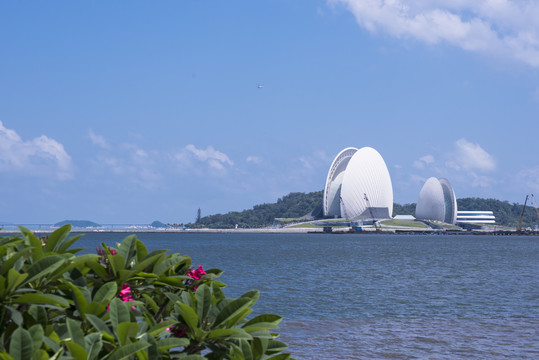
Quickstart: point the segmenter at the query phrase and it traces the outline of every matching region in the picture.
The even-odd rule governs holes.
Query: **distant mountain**
[[[64,220],[53,225],[56,227],[60,227],[67,224],[71,224],[74,227],[81,228],[96,227],[100,227],[102,226],[94,222],[87,220]]]
[[[153,221],[150,226],[156,228],[165,228],[169,226],[159,221]]]
[[[205,216],[195,223],[186,224],[186,227],[233,228],[237,223],[240,228],[255,228],[269,226],[273,224],[275,218],[301,218],[310,213],[316,216],[320,213],[323,199],[323,191],[307,193],[291,193],[281,198],[275,203],[256,205],[251,209],[238,212]],[[497,225],[516,227],[519,223],[523,205],[494,199],[470,198],[457,199],[458,210],[472,210],[493,211]],[[527,204],[523,220],[523,227],[532,227],[539,223],[539,215],[534,207]],[[415,215],[415,203],[401,205],[395,203],[393,215]]]

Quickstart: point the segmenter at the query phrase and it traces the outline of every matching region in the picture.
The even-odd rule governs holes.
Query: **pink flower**
[[[131,293],[131,290],[128,284],[126,282],[122,287],[118,296],[123,302],[127,302],[135,300],[134,299]],[[110,306],[111,305],[107,306],[107,312],[109,311],[110,307]],[[130,308],[134,309],[137,307],[133,306]]]
[[[125,285],[124,283],[120,292],[119,297],[123,302],[127,302],[135,300],[134,299],[131,293],[131,290],[128,284],[126,282]],[[135,309],[135,305],[130,308]]]
[[[204,270],[200,264],[196,270],[189,270],[187,273],[188,276],[196,280],[200,279],[203,276],[201,275],[207,274]]]

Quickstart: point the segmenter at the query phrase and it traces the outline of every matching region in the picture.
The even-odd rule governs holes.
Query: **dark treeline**
[[[241,228],[255,228],[273,225],[275,218],[300,218],[313,212],[317,214],[321,210],[323,195],[323,191],[307,193],[291,193],[281,198],[275,203],[256,205],[251,209],[201,217],[194,223],[186,224],[186,227],[213,228],[234,228],[236,224]],[[522,211],[523,205],[494,199],[470,198],[457,199],[458,209],[464,211],[469,210],[493,211],[497,225],[514,227],[518,225]],[[533,205],[528,202],[523,219],[523,227],[532,227],[539,222],[538,215]],[[416,203],[402,205],[394,203],[393,215],[414,215]]]
[[[494,199],[472,198],[463,198],[457,200],[458,210],[463,211],[482,210],[489,211],[493,211],[494,215],[496,218],[496,224],[506,226],[516,227],[519,223],[523,208],[523,204],[513,203],[512,204],[507,201],[502,201]],[[524,227],[532,227],[537,224],[539,224],[539,218],[535,207],[528,201],[524,214],[522,225]]]
[[[202,217],[195,223],[187,224],[186,227],[215,228],[234,228],[236,224],[241,228],[255,228],[269,226],[273,224],[275,218],[301,218],[322,205],[323,190],[318,192],[304,193],[295,192],[287,195],[281,198],[275,203],[256,205],[252,209],[221,214],[211,215]]]

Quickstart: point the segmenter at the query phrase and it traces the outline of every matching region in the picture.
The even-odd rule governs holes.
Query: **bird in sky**
[[[263,88],[263,85],[259,84],[256,86],[260,89]]]

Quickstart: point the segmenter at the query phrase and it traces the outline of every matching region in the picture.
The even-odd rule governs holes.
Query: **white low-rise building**
[[[480,224],[495,224],[495,217],[492,211],[457,211],[457,223]]]

